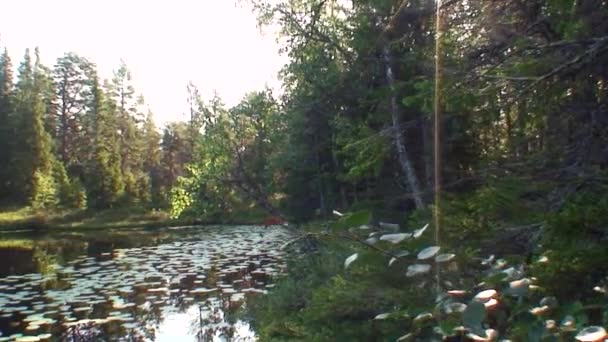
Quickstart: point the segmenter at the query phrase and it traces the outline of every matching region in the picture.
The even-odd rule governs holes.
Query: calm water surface
[[[33,235],[0,234],[0,341],[200,341],[255,341],[255,334],[247,322],[237,319],[234,314],[245,306],[248,298],[264,294],[272,285],[272,279],[281,274],[285,267],[279,247],[291,236],[289,231],[279,227],[236,226],[232,227],[204,227],[148,231],[139,230]]]

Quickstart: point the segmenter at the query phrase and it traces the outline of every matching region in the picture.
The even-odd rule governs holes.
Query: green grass
[[[0,209],[0,231],[7,231],[27,229],[40,230],[65,230],[127,228],[157,228],[171,226],[182,226],[198,224],[260,224],[267,215],[259,211],[240,211],[232,213],[226,217],[204,218],[197,218],[191,217],[180,219],[171,219],[167,212],[160,210],[151,210],[146,208],[134,206],[99,210],[67,209],[60,209],[44,211],[33,209],[29,207],[11,208]]]
[[[0,211],[0,230],[8,230],[31,229],[41,230],[52,229],[93,229],[116,228],[145,227],[156,227],[176,225],[185,225],[193,223],[193,220],[171,220],[166,212],[135,207],[129,207],[99,210],[86,210],[68,209],[48,211],[38,211],[28,207],[22,208],[10,208]]]
[[[9,240],[0,240],[0,248],[9,248],[28,249],[33,249],[34,245],[34,244],[33,240],[17,239],[13,239]]]

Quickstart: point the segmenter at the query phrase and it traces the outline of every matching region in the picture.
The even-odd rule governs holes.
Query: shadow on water
[[[237,226],[177,229],[88,232],[65,232],[41,235],[26,234],[0,235],[0,341],[20,339],[26,341],[50,340],[79,341],[100,340],[147,340],[166,341],[187,340],[210,341],[255,341],[255,335],[248,323],[234,318],[234,313],[246,305],[247,298],[265,293],[273,278],[283,272],[285,266],[279,246],[290,237],[290,232],[278,227]]]

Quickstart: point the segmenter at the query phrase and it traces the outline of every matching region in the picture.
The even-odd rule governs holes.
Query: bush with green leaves
[[[325,251],[311,259],[322,258],[324,262],[312,263],[304,257],[291,269],[288,277],[277,285],[275,292],[252,308],[256,312],[261,340],[268,341],[296,340],[317,341],[424,341],[439,340],[462,341],[492,341],[505,338],[515,341],[604,341],[608,316],[607,277],[586,285],[575,295],[565,296],[552,290],[553,284],[544,283],[541,270],[564,260],[552,260],[552,255],[541,255],[526,264],[524,258],[497,258],[493,256],[485,259],[455,250],[450,254],[449,242],[440,247],[434,245],[426,226],[407,232],[386,232],[369,225],[370,215],[361,212],[344,215],[324,231],[308,234],[324,241]],[[341,256],[342,268],[335,267]]]

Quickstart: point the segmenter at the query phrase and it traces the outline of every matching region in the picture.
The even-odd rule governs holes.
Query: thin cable
[[[442,20],[441,15],[441,0],[436,0],[436,22],[435,55],[435,78],[434,101],[434,185],[435,189],[434,194],[434,204],[435,208],[434,212],[435,240],[437,246],[440,246],[440,202],[441,186],[440,157],[441,153],[440,144],[440,138],[441,100],[440,96],[441,76],[441,72],[443,61],[441,57]]]
[[[435,242],[437,246],[441,246],[440,235],[440,194],[441,190],[440,155],[441,151],[440,146],[440,133],[441,103],[440,92],[442,68],[441,48],[442,34],[441,0],[436,0],[436,23],[435,46],[435,78],[434,101],[434,191],[434,210],[433,215],[435,230]],[[438,295],[441,290],[441,266],[438,262],[436,265],[436,289]]]

